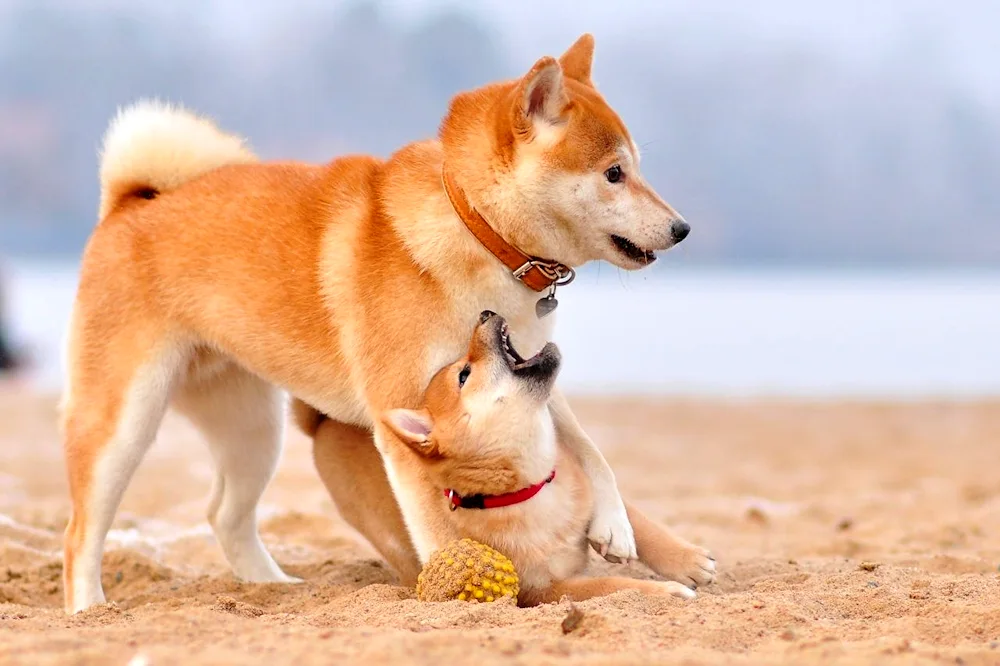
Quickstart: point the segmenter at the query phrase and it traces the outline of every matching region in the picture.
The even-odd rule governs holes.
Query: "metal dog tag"
[[[558,300],[554,297],[554,290],[545,297],[536,302],[536,314],[539,319],[543,318],[548,315],[556,309],[558,305]]]

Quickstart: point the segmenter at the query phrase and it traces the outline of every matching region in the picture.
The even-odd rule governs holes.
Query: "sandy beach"
[[[295,586],[241,584],[233,578],[203,517],[212,473],[209,456],[194,430],[171,414],[129,489],[110,536],[104,562],[104,587],[110,603],[68,618],[61,609],[61,533],[69,511],[60,444],[55,425],[55,399],[7,387],[0,390],[0,663],[210,664],[424,663],[428,664],[813,663],[1000,664],[1000,402],[849,403],[586,398],[573,401],[576,412],[615,468],[622,492],[691,540],[711,548],[719,560],[720,579],[691,602],[646,598],[632,591],[576,604],[583,619],[563,625],[571,606],[566,602],[529,609],[497,604],[421,603],[341,520],[313,470],[309,442],[290,431],[279,471],[263,500],[260,517],[265,541],[285,569],[307,581]],[[594,559],[591,570],[650,576],[640,565],[617,567]]]

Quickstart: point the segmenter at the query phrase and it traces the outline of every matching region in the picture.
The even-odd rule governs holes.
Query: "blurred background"
[[[607,265],[589,266],[573,286],[561,291],[557,336],[566,357],[562,384],[575,393],[661,393],[691,395],[904,396],[958,397],[1000,394],[1000,77],[999,4],[988,0],[756,0],[653,0],[618,3],[583,1],[309,0],[0,0],[0,303],[8,353],[31,358],[23,380],[50,390],[59,387],[61,341],[73,295],[78,257],[95,220],[97,151],[104,128],[118,106],[149,95],[185,104],[244,134],[263,157],[324,161],[355,150],[386,156],[407,142],[432,136],[454,92],[524,73],[540,55],[558,55],[586,30],[597,36],[594,80],[642,146],[644,175],[694,226],[689,239],[642,273],[625,273]]]

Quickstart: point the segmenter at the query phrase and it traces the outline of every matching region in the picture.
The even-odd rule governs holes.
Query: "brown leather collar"
[[[538,293],[554,287],[569,284],[576,276],[572,268],[558,262],[535,258],[527,255],[501,237],[469,202],[461,189],[446,170],[442,170],[442,180],[445,191],[455,211],[464,224],[480,243],[507,267],[515,278]]]

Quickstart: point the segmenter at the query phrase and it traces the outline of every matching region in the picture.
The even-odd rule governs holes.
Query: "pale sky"
[[[584,31],[594,32],[600,49],[602,36],[647,43],[678,42],[686,53],[716,55],[741,44],[761,46],[813,45],[860,68],[872,67],[889,53],[899,53],[902,45],[908,62],[969,89],[983,101],[1000,106],[1000,0],[618,0],[380,0],[387,14],[405,22],[416,20],[439,8],[458,7],[475,14],[500,31],[516,66],[528,65],[544,53],[554,54]],[[194,23],[226,23],[226,30],[218,33],[219,39],[245,39],[310,7],[348,5],[354,0],[175,0],[165,3],[161,0],[38,0],[39,5],[57,10],[63,5],[126,5],[139,14],[175,13],[188,15]],[[0,19],[10,2],[0,0]]]
[[[635,0],[623,2],[593,0],[386,0],[383,5],[401,17],[412,18],[434,8],[454,6],[474,11],[502,30],[510,47],[529,51],[522,60],[530,63],[538,53],[556,50],[584,31],[594,32],[599,42],[602,35],[641,40],[679,40],[689,49],[715,49],[729,41],[748,40],[760,43],[822,45],[841,58],[863,68],[904,43],[917,64],[941,68],[943,74],[976,89],[981,97],[1000,104],[1000,0]]]

